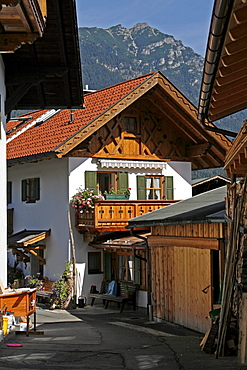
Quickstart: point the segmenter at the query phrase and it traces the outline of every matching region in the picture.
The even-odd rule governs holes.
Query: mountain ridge
[[[176,40],[172,35],[166,34],[150,26],[145,22],[137,24],[130,28],[126,28],[119,24],[106,29],[94,27],[81,27],[78,29],[81,54],[81,60],[84,86],[88,85],[90,89],[95,90],[101,89],[129,79],[138,77],[147,73],[159,71],[179,90],[197,107],[204,63],[204,58],[200,55],[194,52],[192,47],[184,46],[182,40]],[[230,117],[218,121],[217,125],[223,128],[233,131],[239,131],[246,116],[244,111]]]

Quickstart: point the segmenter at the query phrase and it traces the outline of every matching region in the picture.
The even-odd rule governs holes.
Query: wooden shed
[[[136,218],[129,221],[129,228],[151,226],[151,234],[147,239],[150,250],[152,301],[153,316],[157,319],[161,319],[178,324],[203,333],[211,326],[211,321],[208,317],[209,313],[218,302],[222,277],[222,269],[225,253],[224,249],[225,229],[225,205],[226,187],[224,186],[179,202],[156,211]]]

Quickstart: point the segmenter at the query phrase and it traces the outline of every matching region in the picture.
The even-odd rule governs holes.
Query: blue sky
[[[182,41],[185,46],[189,46],[196,52],[205,57],[205,52],[214,0],[127,0],[123,1],[115,0],[76,0],[77,7],[78,23],[78,27],[97,27],[106,29],[121,23],[122,27],[130,28],[140,22],[147,22],[151,27],[159,29],[162,32],[173,36],[177,39]]]

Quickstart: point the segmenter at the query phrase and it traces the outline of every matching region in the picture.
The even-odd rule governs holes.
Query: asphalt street
[[[0,345],[0,369],[55,369],[124,369],[128,370],[141,369],[212,369],[234,369],[247,368],[247,366],[238,365],[236,356],[228,356],[215,359],[215,356],[201,351],[199,345],[203,335],[169,323],[149,321],[146,313],[139,310],[135,311],[127,309],[120,314],[118,308],[113,305],[106,310],[98,305],[93,307],[89,306],[68,311],[62,310],[51,310],[41,307],[37,308],[38,331],[43,331],[44,335],[19,335],[12,333]],[[7,344],[21,343],[23,347],[8,347]]]

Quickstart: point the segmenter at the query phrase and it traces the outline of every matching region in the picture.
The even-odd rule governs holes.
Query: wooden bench
[[[133,309],[136,310],[136,294],[138,287],[138,285],[128,283],[120,283],[122,282],[117,283],[118,287],[118,292],[116,296],[114,295],[106,294],[108,289],[109,283],[104,281],[101,284],[101,288],[99,293],[91,293],[89,294],[89,298],[91,298],[91,305],[92,307],[96,299],[102,299],[106,310],[110,302],[117,302],[119,307],[121,305],[120,313],[122,312],[124,307],[127,302],[131,303],[133,305]]]
[[[38,290],[36,291],[37,301],[40,302],[44,301],[45,299],[47,302],[47,299],[49,303],[53,303],[53,297],[52,286],[54,282],[55,281],[51,281],[47,278],[44,278],[43,284],[44,290]]]

